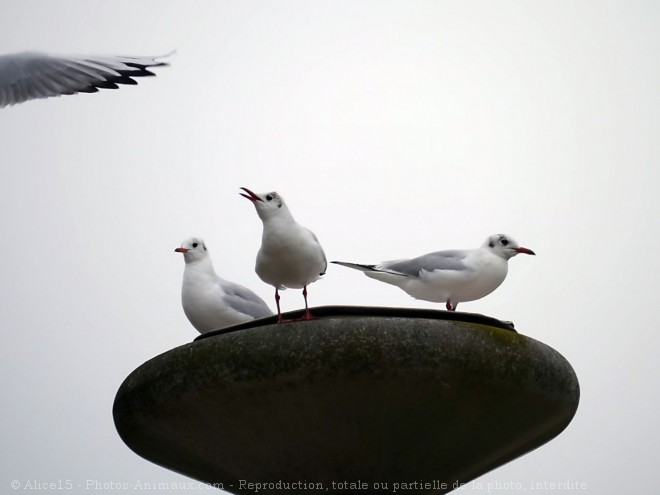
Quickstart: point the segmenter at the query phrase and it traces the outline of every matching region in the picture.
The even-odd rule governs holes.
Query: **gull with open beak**
[[[480,248],[469,250],[449,250],[430,253],[415,258],[387,261],[374,265],[367,265],[336,261],[331,262],[362,271],[369,277],[398,287],[416,299],[445,303],[447,310],[454,311],[460,302],[473,301],[484,297],[499,287],[506,277],[508,269],[508,260],[520,253],[535,255],[532,250],[519,246],[514,240],[503,234],[489,236]]]
[[[263,224],[262,243],[257,255],[255,271],[264,282],[275,287],[275,298],[278,314],[278,322],[285,322],[281,315],[279,291],[288,288],[302,288],[305,305],[305,312],[301,319],[314,319],[308,307],[307,296],[307,286],[320,278],[325,273],[327,266],[326,256],[316,236],[309,230],[296,222],[283,199],[277,192],[257,194],[242,186],[243,193],[239,193],[252,202]]]

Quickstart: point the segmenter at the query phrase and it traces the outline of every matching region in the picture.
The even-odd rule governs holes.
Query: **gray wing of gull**
[[[409,276],[416,277],[423,271],[431,272],[435,270],[443,270],[460,271],[470,269],[463,263],[469,252],[465,250],[446,250],[426,254],[412,259],[388,261],[375,266],[376,269],[390,272],[394,272]]]
[[[232,308],[242,313],[250,316],[256,319],[271,316],[273,313],[264,301],[259,296],[249,289],[233,282],[223,281],[223,288],[226,294],[226,303]]]
[[[314,240],[316,241],[319,246],[325,265],[322,271],[319,275],[325,275],[325,274],[327,270],[327,259],[325,253],[320,245],[320,241],[319,243],[317,236],[311,231],[312,230],[306,229],[311,235]]]
[[[154,76],[148,68],[169,65],[157,59],[163,57],[105,57],[101,56],[81,57],[59,57],[36,52],[22,52],[22,53],[0,55],[0,108],[24,102],[28,100],[80,93],[89,93],[96,92],[100,89],[116,89],[118,84],[137,85],[133,77]]]

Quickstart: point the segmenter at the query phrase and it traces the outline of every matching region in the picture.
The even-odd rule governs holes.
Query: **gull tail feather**
[[[361,271],[367,273],[371,272],[382,273],[393,275],[404,276],[404,274],[392,271],[379,268],[375,265],[360,264],[347,262],[337,261],[331,261],[331,263],[337,264],[343,266]]]

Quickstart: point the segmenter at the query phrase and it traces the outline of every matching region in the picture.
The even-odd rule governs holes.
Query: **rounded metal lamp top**
[[[407,489],[408,493],[444,493],[539,446],[560,433],[570,423],[579,403],[579,384],[570,364],[552,348],[515,332],[510,325],[485,316],[458,312],[380,308],[327,307],[312,309],[319,319],[277,325],[268,318],[201,336],[195,341],[151,359],[129,375],[118,391],[113,410],[117,431],[129,447],[146,459],[199,480],[219,484],[229,493],[252,493],[257,484],[272,493],[318,493],[319,486],[332,492],[340,482],[366,482],[360,493],[390,493],[395,483],[426,482]]]

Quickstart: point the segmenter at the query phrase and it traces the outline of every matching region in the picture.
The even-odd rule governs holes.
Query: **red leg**
[[[278,323],[282,323],[283,319],[281,314],[280,303],[280,298],[278,290],[278,288],[277,287],[275,293],[275,297],[276,305],[277,309]]]
[[[451,300],[449,298],[446,302],[446,309],[449,311],[455,311],[456,309],[457,304],[452,306]]]
[[[278,314],[278,323],[288,323],[294,321],[308,320],[317,319],[309,310],[308,306],[307,297],[307,293],[306,286],[304,286],[303,291],[303,295],[305,303],[305,310],[304,315],[299,318],[294,320],[290,319],[286,319],[282,317],[280,306],[280,298],[279,293],[277,287],[276,290],[275,297]]]
[[[301,320],[307,320],[318,319],[309,311],[308,307],[307,296],[307,291],[306,286],[304,286],[303,291],[303,295],[305,303],[305,311],[304,315],[299,319]]]

